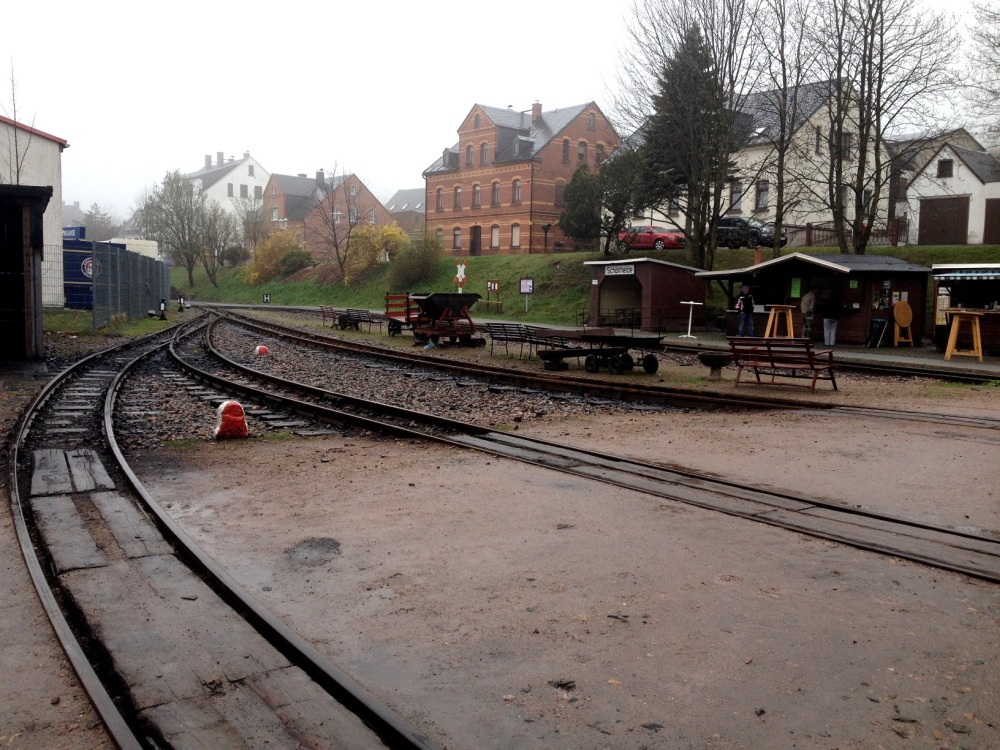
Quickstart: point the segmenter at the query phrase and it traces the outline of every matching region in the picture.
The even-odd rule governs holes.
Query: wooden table
[[[977,357],[979,362],[983,364],[982,342],[980,328],[980,320],[984,312],[964,309],[947,309],[947,314],[951,316],[951,327],[944,359],[949,362],[953,355]],[[966,321],[969,325],[973,347],[972,349],[962,350],[957,348],[957,342],[961,326]]]
[[[768,305],[769,313],[764,335],[764,338],[794,338],[794,332],[792,312],[796,305],[775,304],[773,305]],[[786,331],[783,336],[779,336],[778,332],[779,324],[783,319]]]

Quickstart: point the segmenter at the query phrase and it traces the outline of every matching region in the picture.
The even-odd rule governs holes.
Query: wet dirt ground
[[[416,726],[449,748],[992,748],[1000,744],[1000,587],[946,572],[470,451],[392,439],[332,437],[190,445],[147,453],[133,463],[148,487],[194,537],[262,602]],[[932,422],[909,422],[808,413],[687,413],[538,420],[517,429],[571,444],[716,472],[743,481],[957,526],[998,530],[998,433]],[[1000,414],[996,389],[966,389],[900,399],[926,411]]]

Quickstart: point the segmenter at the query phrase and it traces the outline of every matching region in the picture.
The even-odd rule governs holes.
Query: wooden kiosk
[[[955,355],[976,356],[981,362],[984,355],[1000,356],[1000,263],[981,264],[937,264],[932,267],[934,286],[934,340],[938,350],[946,352],[946,360]]]

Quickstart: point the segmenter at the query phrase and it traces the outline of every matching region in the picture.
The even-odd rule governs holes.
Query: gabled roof
[[[1000,162],[986,151],[978,151],[951,144],[946,145],[965,163],[981,182],[986,183],[1000,182]]]
[[[797,261],[813,265],[824,270],[845,274],[865,272],[914,273],[929,273],[931,269],[892,256],[843,254],[813,255],[796,252],[744,268],[718,271],[701,271],[696,274],[699,278],[716,279],[737,278],[753,274],[768,268]]]
[[[405,211],[423,211],[426,194],[424,188],[415,188],[413,189],[405,189],[397,191],[389,200],[385,205],[389,213]]]
[[[314,177],[305,177],[293,175],[272,174],[271,179],[275,181],[285,198],[285,214],[284,219],[295,221],[303,220],[316,203],[322,199],[319,189],[318,180]],[[325,177],[323,181],[327,192],[335,190],[346,180],[349,175],[336,175],[332,177]]]
[[[494,158],[494,163],[524,161],[532,159],[560,133],[569,124],[589,107],[596,105],[593,101],[582,104],[541,113],[538,122],[532,123],[531,112],[519,112],[509,109],[476,104],[473,108],[478,108],[500,129],[512,131],[511,145],[507,146]],[[425,170],[424,174],[442,171],[452,171],[445,168],[442,156]],[[521,137],[520,144],[516,151],[514,145],[517,135]],[[450,151],[457,152],[457,143]]]
[[[740,109],[741,113],[748,117],[745,145],[755,145],[775,142],[779,136],[780,120],[778,113],[781,93],[780,88],[748,94]],[[818,82],[803,84],[790,89],[789,97],[796,97],[796,110],[791,130],[795,132],[809,120],[829,98],[836,81],[826,80]]]
[[[204,167],[194,172],[184,175],[189,179],[200,179],[203,190],[217,183],[227,175],[238,167],[245,164],[253,158],[247,155],[240,159],[232,159],[220,165],[216,164]]]
[[[0,114],[0,122],[1,122],[33,135],[49,140],[56,143],[60,146],[60,151],[70,146],[66,140],[34,128],[4,116]]]

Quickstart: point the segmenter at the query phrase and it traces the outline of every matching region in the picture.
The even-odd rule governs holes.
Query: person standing
[[[738,312],[738,336],[744,336],[744,330],[747,336],[754,337],[754,331],[753,315],[754,311],[754,299],[748,284],[743,284],[741,288],[741,293],[736,302],[736,309]]]
[[[822,309],[823,319],[824,345],[833,347],[835,345],[838,325],[842,306],[840,297],[835,293],[826,301]]]
[[[813,338],[814,316],[816,302],[816,296],[814,292],[811,288],[807,288],[801,299],[800,308],[803,318],[803,337],[810,340]]]

